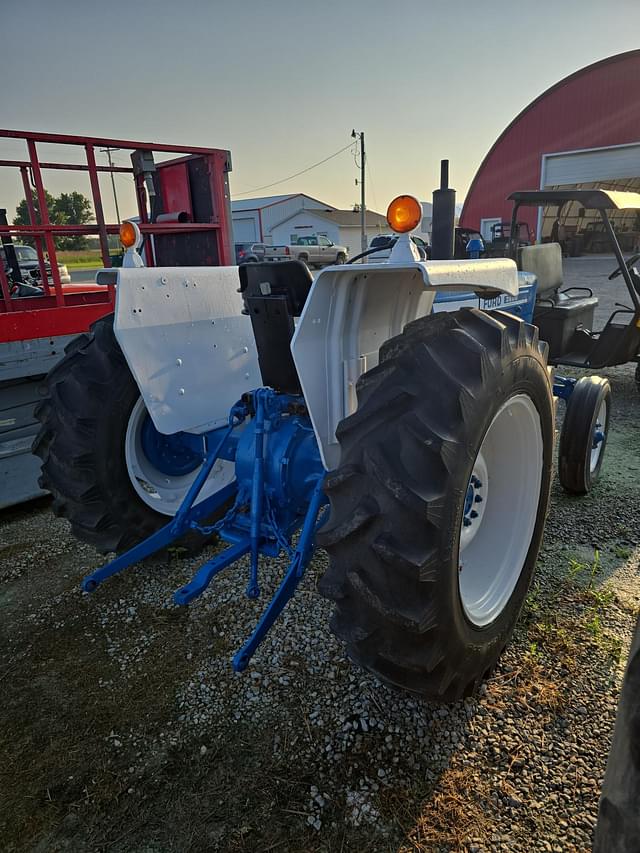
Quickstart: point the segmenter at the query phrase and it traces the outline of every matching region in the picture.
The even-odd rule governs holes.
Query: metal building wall
[[[640,143],[632,145],[615,146],[608,148],[545,156],[542,169],[542,186],[553,186],[640,177]]]
[[[288,199],[266,207],[261,209],[262,225],[264,236],[272,235],[272,229],[277,225],[301,209],[334,209],[331,206],[315,200],[303,195],[296,195]]]
[[[289,244],[292,235],[303,236],[310,236],[316,234],[321,234],[326,236],[336,244],[340,242],[340,228],[325,218],[314,215],[311,211],[307,212],[300,210],[297,214],[272,228],[271,233],[274,245]]]

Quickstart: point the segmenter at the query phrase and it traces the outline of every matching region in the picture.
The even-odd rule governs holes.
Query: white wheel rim
[[[540,416],[531,398],[523,393],[510,397],[498,410],[487,431],[475,461],[469,484],[473,497],[471,504],[465,495],[465,512],[460,531],[458,584],[461,603],[467,619],[477,627],[483,627],[494,621],[506,606],[514,591],[522,572],[535,527],[542,482],[544,444]],[[474,486],[474,479],[481,484]]]
[[[147,411],[144,401],[140,397],[132,410],[125,436],[125,456],[127,469],[133,488],[144,503],[160,514],[171,516],[175,514],[200,469],[198,468],[188,474],[180,476],[170,476],[159,470],[149,459],[143,449],[141,435]],[[198,498],[197,503],[214,494],[233,481],[235,474],[235,467],[232,462],[218,459]]]
[[[599,408],[594,431],[592,448],[590,455],[590,473],[593,474],[597,468],[605,440],[606,436],[607,401],[603,400]]]

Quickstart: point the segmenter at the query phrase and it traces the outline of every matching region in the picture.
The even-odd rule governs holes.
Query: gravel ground
[[[246,562],[221,575],[202,598],[185,610],[173,606],[171,595],[202,561],[174,554],[136,567],[87,596],[78,591],[79,578],[101,563],[96,552],[72,539],[66,522],[53,518],[46,499],[0,515],[0,685],[0,848],[4,851],[96,851],[154,853],[198,851],[528,851],[589,851],[626,653],[640,600],[637,484],[640,468],[636,435],[640,403],[630,366],[610,370],[615,408],[602,478],[588,498],[568,499],[556,485],[537,574],[511,645],[477,697],[449,706],[427,704],[396,693],[346,662],[342,647],[328,632],[329,605],[315,593],[326,559],[318,552],[298,593],[243,675],[233,674],[229,660],[253,626],[264,603],[245,600]],[[568,280],[576,284],[588,274],[599,284],[611,260],[570,260]],[[269,596],[281,577],[282,562],[268,561],[261,583]]]

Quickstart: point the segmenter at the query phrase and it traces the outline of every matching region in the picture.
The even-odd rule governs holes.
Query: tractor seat
[[[263,383],[277,391],[300,396],[302,390],[290,347],[295,328],[295,318],[300,316],[313,283],[313,278],[306,264],[296,260],[279,262],[248,263],[239,267],[240,289],[245,306],[243,313],[250,315]]]
[[[276,262],[249,263],[239,266],[240,288],[244,301],[252,297],[280,296],[286,299],[288,312],[293,317],[298,317],[301,313],[313,283],[313,277],[306,264],[296,260]]]
[[[535,274],[538,280],[536,299],[553,299],[563,284],[562,253],[560,243],[546,243],[522,247],[518,251],[518,269]]]
[[[571,313],[576,312],[583,313],[595,310],[598,303],[597,296],[569,295],[571,289],[564,292],[560,290],[563,284],[562,250],[559,243],[545,243],[520,248],[518,252],[518,269],[535,274],[537,279],[536,302],[563,309]]]
[[[549,356],[551,363],[563,359],[574,347],[573,341],[577,330],[584,330],[589,337],[593,327],[594,315],[598,300],[588,291],[589,295],[570,295],[571,289],[564,292],[560,290],[563,284],[562,255],[561,247],[557,242],[524,247],[519,250],[518,261],[519,269],[536,275],[538,283],[533,319],[534,324],[538,326],[540,338],[549,344]]]

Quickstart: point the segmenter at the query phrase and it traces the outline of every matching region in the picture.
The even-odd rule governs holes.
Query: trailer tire
[[[45,398],[36,406],[35,414],[41,425],[32,449],[43,461],[39,485],[53,494],[53,513],[70,521],[74,535],[104,553],[126,551],[168,522],[168,515],[153,510],[134,489],[125,453],[125,441],[132,414],[140,400],[140,393],[113,332],[113,315],[107,315],[93,324],[90,331],[74,339],[65,349],[65,357],[49,372],[42,389]],[[191,549],[201,546],[205,541],[201,535],[189,533],[180,543]]]
[[[567,492],[579,495],[588,493],[599,476],[605,452],[611,409],[611,393],[610,384],[607,379],[596,376],[584,376],[578,380],[568,400],[560,437],[558,451],[558,472],[560,483]]]
[[[317,540],[329,553],[330,565],[319,586],[320,592],[336,603],[330,627],[346,643],[349,656],[382,680],[411,693],[441,701],[453,701],[472,692],[494,666],[511,634],[533,574],[544,527],[551,480],[553,437],[553,400],[546,345],[538,342],[538,329],[507,314],[467,309],[420,318],[382,346],[379,365],[361,376],[357,383],[358,410],[339,424],[336,434],[341,447],[341,463],[326,479],[331,514]],[[475,503],[483,484],[476,473],[485,470],[485,503]],[[494,465],[501,453],[505,464]]]

